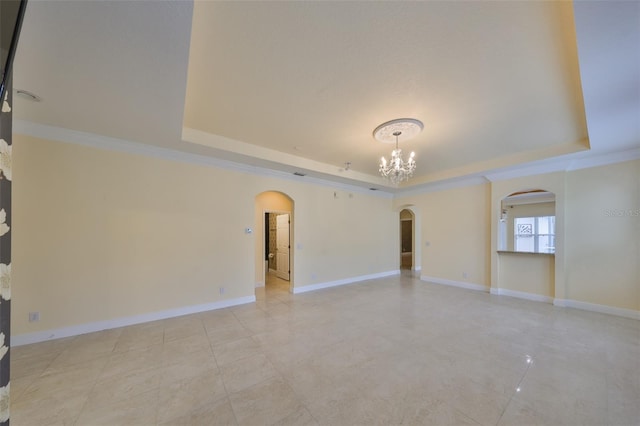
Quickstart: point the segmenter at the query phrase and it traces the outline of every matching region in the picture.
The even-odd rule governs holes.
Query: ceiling
[[[29,90],[43,99],[38,103],[16,98],[13,117],[19,122],[76,131],[287,172],[298,171],[314,177],[392,192],[503,170],[527,163],[640,149],[640,2],[331,2],[45,1],[29,0],[14,66],[14,88]],[[371,131],[384,121],[407,117],[424,121],[424,131],[414,139],[399,142],[404,151],[415,151],[418,166],[414,178],[397,189],[377,175],[379,157],[389,156],[392,146],[375,141]]]

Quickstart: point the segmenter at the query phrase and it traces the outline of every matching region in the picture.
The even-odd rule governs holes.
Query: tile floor
[[[288,283],[279,281],[257,290],[257,303],[37,344],[12,348],[11,425],[385,425],[584,425],[640,425],[640,321],[621,318],[426,283],[405,275],[296,295],[288,294]]]

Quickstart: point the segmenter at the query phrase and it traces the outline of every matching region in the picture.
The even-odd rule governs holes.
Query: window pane
[[[550,235],[539,235],[537,236],[538,242],[538,252],[545,253],[554,253],[555,249],[553,241],[554,237]]]
[[[547,216],[543,217],[538,217],[538,229],[537,234],[554,234],[555,222],[555,216]]]
[[[550,233],[549,228],[549,217],[539,217],[538,220],[538,233],[541,234],[548,234]]]
[[[555,253],[555,216],[542,216],[540,217],[527,217],[514,219],[514,251],[530,252],[551,253]]]
[[[515,218],[514,224],[515,232],[515,243],[514,241],[515,251],[534,252],[535,250],[535,240],[534,236],[535,218],[531,217],[527,218]]]

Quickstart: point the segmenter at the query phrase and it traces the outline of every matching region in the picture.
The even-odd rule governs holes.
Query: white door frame
[[[290,245],[291,241],[290,234],[290,214],[285,213],[283,214],[276,214],[276,251],[275,255],[277,259],[276,275],[280,278],[289,281],[290,279],[290,251],[291,247]],[[286,229],[286,242],[285,239],[285,227]],[[287,219],[286,223],[283,219]]]
[[[290,244],[289,257],[290,271],[291,267],[293,240],[292,228],[293,212],[284,210],[264,209],[262,213],[262,219],[264,222],[265,215],[266,213],[285,214],[289,214],[289,238]],[[262,255],[263,257],[266,250],[265,241],[268,235],[269,230],[266,224],[263,228],[262,243]],[[289,280],[290,286],[289,290],[292,294],[293,290],[293,274],[289,273]],[[264,283],[266,287],[266,283],[267,277],[265,271]]]

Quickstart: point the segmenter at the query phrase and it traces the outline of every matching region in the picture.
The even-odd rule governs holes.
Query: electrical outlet
[[[225,293],[225,287],[220,287],[219,289],[219,293],[220,295],[224,295]]]
[[[36,322],[40,320],[40,313],[38,312],[29,312],[29,322]]]
[[[468,278],[468,274],[467,272],[463,272],[463,274],[462,274],[464,279],[467,279]]]

